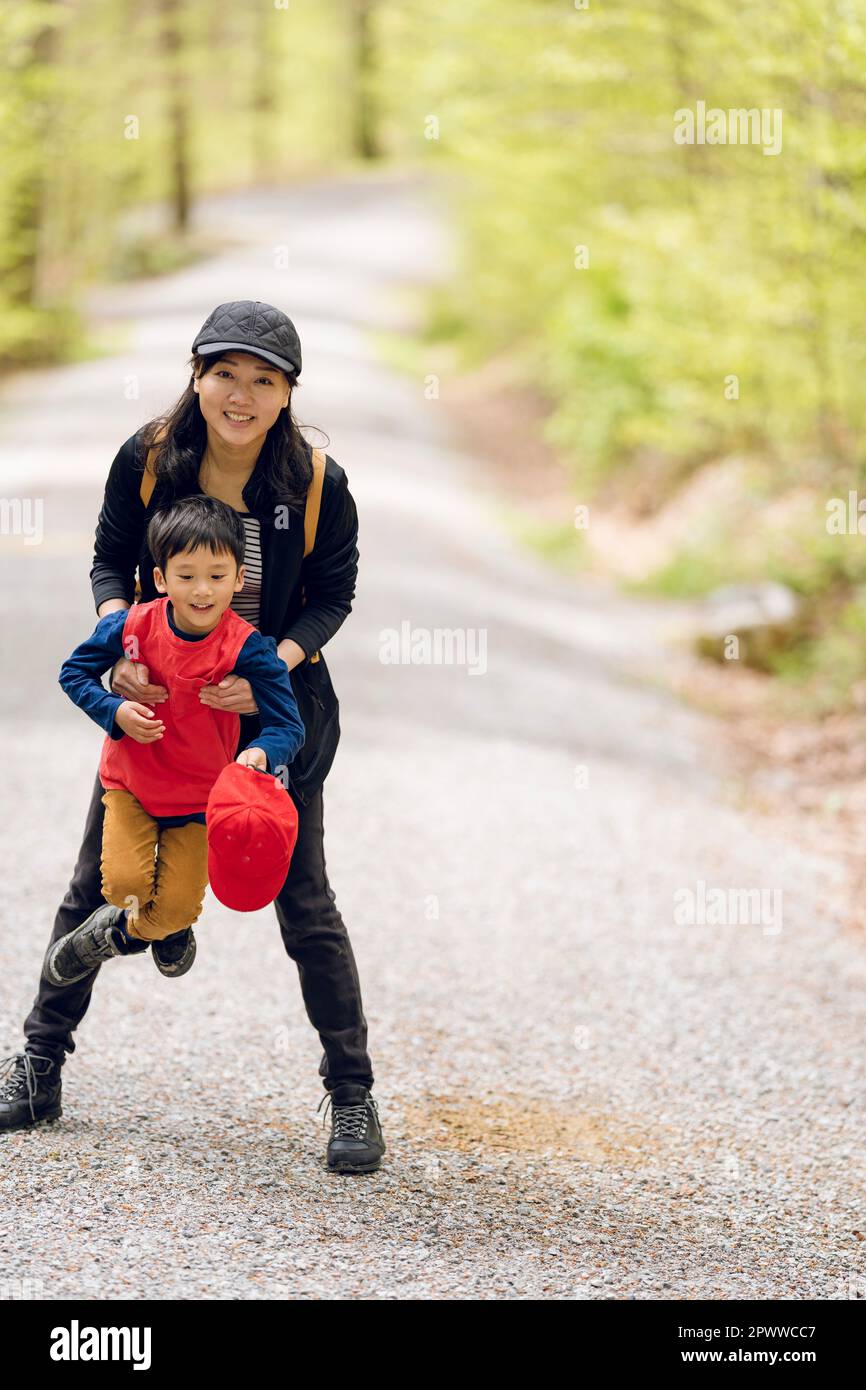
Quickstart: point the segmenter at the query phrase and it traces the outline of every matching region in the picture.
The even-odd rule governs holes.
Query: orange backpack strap
[[[156,482],[156,477],[152,470],[152,460],[155,450],[151,449],[148,452],[147,461],[142,476],[140,488],[140,497],[144,506],[147,507],[154,490]]]
[[[313,449],[312,454],[313,476],[307,495],[304,523],[304,557],[308,556],[314,547],[320,509],[324,475],[325,471],[325,453],[320,449]]]
[[[326,460],[324,450],[314,449],[312,453],[313,477],[308,491],[304,519],[304,558],[308,556],[314,548],[319,516]],[[318,662],[320,658],[318,651],[310,655],[310,663]],[[306,596],[302,591],[302,607],[306,602]]]
[[[148,449],[146,461],[140,484],[140,498],[143,506],[147,508],[156,484],[156,477],[153,467],[154,457],[157,449],[153,446]],[[140,582],[137,578],[135,587],[134,602],[140,602],[141,592]]]
[[[155,446],[165,438],[165,424],[158,431],[152,445],[148,450],[145,466],[142,476],[140,487],[140,497],[143,504],[146,508],[153,493],[157,481],[154,469],[154,461],[157,450]]]

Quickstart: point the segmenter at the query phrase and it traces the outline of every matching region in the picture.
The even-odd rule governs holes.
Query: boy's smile
[[[244,580],[244,566],[237,567],[234,557],[228,552],[214,552],[204,546],[175,554],[168,560],[165,575],[158,567],[154,567],[154,579],[157,590],[168,595],[173,605],[175,622],[181,631],[194,635],[205,635],[215,628],[223,614],[230,605],[234,594],[242,589]]]

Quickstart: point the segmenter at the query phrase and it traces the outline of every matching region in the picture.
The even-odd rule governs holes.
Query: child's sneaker
[[[43,965],[43,973],[46,979],[56,985],[65,985],[77,982],[114,956],[134,954],[147,949],[147,944],[127,937],[122,925],[125,915],[123,910],[106,903],[92,913],[84,922],[49,946]]]
[[[160,973],[168,977],[175,977],[183,975],[192,967],[196,954],[196,943],[193,931],[191,927],[159,940],[153,941],[151,947],[153,958]]]

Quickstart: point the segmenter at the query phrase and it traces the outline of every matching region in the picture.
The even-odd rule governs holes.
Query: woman
[[[175,498],[201,492],[231,505],[241,516],[246,534],[246,582],[232,607],[274,640],[289,670],[306,732],[305,745],[289,769],[289,789],[298,811],[298,837],[288,876],[274,906],[286,951],[297,964],[305,1006],[325,1050],[319,1068],[332,1110],[327,1166],[343,1171],[370,1171],[379,1164],[384,1147],[376,1106],[359,981],[351,945],[327,878],[324,855],[322,783],[330,767],[339,737],[338,705],[320,649],[350,613],[357,575],[357,513],[343,469],[326,457],[315,543],[305,558],[305,505],[314,473],[311,447],[301,436],[291,410],[291,396],[301,371],[300,343],[294,325],[279,309],[255,300],[218,305],[193,342],[190,384],[171,411],[138,430],[121,448],[111,466],[97,528],[91,580],[98,618],[132,605],[138,568],[141,601],[157,598],[144,532],[153,509]],[[7,1079],[0,1091],[0,1129],[17,1129],[61,1114],[61,1066],[75,1046],[72,1035],[87,1010],[98,966],[78,983],[58,987],[44,979],[25,1026],[26,1050],[5,1060]],[[74,877],[56,915],[51,943],[80,926],[102,903],[99,860],[104,809],[97,777]],[[200,697],[212,706],[239,714],[241,748],[257,733],[256,706],[247,680],[232,674],[217,686],[205,687]],[[112,690],[128,698],[158,705],[169,693],[150,682],[144,665],[123,659],[111,673]],[[149,450],[152,491],[144,484]]]

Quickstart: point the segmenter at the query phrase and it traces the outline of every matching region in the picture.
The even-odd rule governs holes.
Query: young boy
[[[92,635],[64,663],[58,680],[68,696],[107,732],[99,768],[105,809],[102,854],[102,892],[108,903],[49,948],[44,965],[45,976],[56,984],[73,983],[113,956],[135,954],[151,946],[157,968],[166,976],[180,976],[192,966],[196,947],[191,926],[199,916],[207,883],[207,838],[205,813],[209,792],[223,768],[233,761],[240,730],[239,715],[209,707],[198,698],[200,690],[233,672],[249,681],[259,712],[261,732],[235,761],[269,772],[289,765],[304,742],[304,732],[286,665],[277,654],[276,645],[229,608],[234,594],[243,588],[244,528],[238,514],[222,501],[194,494],[153,515],[147,534],[148,548],[155,561],[154,582],[162,598],[103,616]],[[169,690],[158,717],[150,707],[106,691],[100,678],[123,656],[146,664],[152,682]]]

